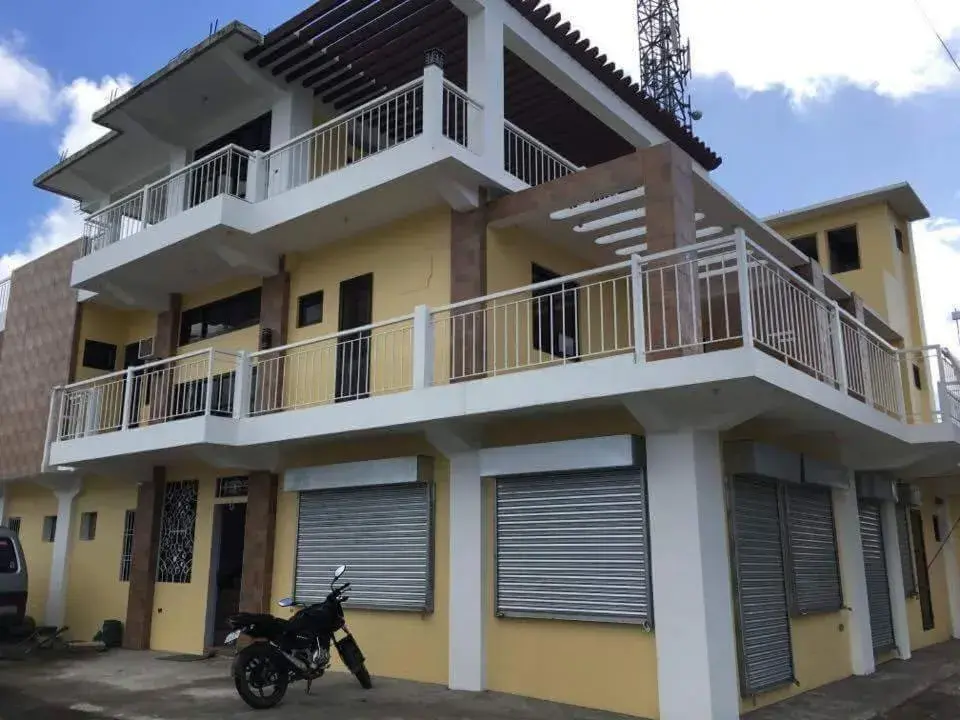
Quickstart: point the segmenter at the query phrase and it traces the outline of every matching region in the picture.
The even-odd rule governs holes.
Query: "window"
[[[791,609],[796,616],[822,612],[835,612],[843,607],[840,573],[830,488],[813,485],[783,483],[784,493],[788,556],[791,573]]]
[[[532,291],[533,316],[532,320],[533,348],[557,357],[576,358],[579,353],[578,308],[578,284],[572,281],[568,281]],[[557,274],[533,263],[532,268],[532,284],[541,283],[560,278]]]
[[[80,523],[80,534],[79,539],[82,541],[91,541],[95,539],[97,522],[97,512],[85,512],[81,514]]]
[[[83,358],[82,363],[84,367],[113,372],[116,368],[117,350],[117,345],[87,339],[84,344]]]
[[[811,234],[789,240],[798,250],[811,259],[819,262],[819,254],[816,234]]]
[[[6,524],[10,530],[18,535],[20,534],[22,519],[19,517],[8,517]]]
[[[260,320],[261,288],[256,288],[198,307],[185,311],[181,314],[180,345],[186,344],[218,336],[226,333],[256,325]]]
[[[922,390],[921,371],[919,365],[913,363],[912,368],[913,383],[916,389]]]
[[[206,391],[208,383],[207,377],[195,380],[179,383],[174,386],[169,398],[169,416],[179,418],[196,416],[204,414],[206,406]],[[235,372],[216,374],[212,380],[211,405],[211,414],[223,417],[232,416]],[[254,372],[253,379],[257,378]]]
[[[936,542],[943,542],[942,532],[942,528],[940,520],[940,517],[938,513],[934,513],[932,516],[932,522],[934,538]]]
[[[643,469],[630,469],[541,474],[499,478],[496,484],[495,608],[498,616],[558,618],[585,621],[631,623],[651,628],[653,623],[646,485]]]
[[[165,489],[162,511],[157,568],[157,582],[189,584],[192,576],[192,565],[194,557],[194,540],[197,506],[198,480],[167,482]]]
[[[917,572],[917,585],[921,612],[922,628],[925,632],[935,627],[935,620],[933,610],[932,596],[927,558],[922,514],[919,509],[913,507],[910,511],[910,520],[913,550],[915,560],[914,565]],[[933,514],[935,522],[938,515]]]
[[[19,562],[15,546],[13,540],[7,537],[0,537],[0,575],[17,573],[19,569]]]
[[[830,258],[830,271],[835,274],[857,270],[861,267],[857,229],[856,225],[827,231],[827,241]]]
[[[323,319],[323,290],[300,296],[298,300],[298,327],[304,327],[316,324],[321,323]]]
[[[895,226],[894,230],[896,247],[901,252],[905,252],[904,239],[903,233],[901,229]]]
[[[43,520],[42,531],[42,542],[54,542],[56,534],[57,516],[45,516]]]
[[[334,569],[341,564],[349,566],[350,606],[390,610],[432,611],[433,583],[432,569],[433,515],[432,484],[424,482],[405,483],[307,491],[300,493],[294,596],[300,602],[320,602],[327,595]]]
[[[121,556],[119,580],[122,582],[129,582],[132,564],[135,520],[135,510],[127,510],[125,513]]]

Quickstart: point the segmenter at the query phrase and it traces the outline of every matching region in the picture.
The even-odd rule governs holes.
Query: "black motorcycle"
[[[306,680],[308,694],[313,681],[321,677],[330,666],[330,643],[334,644],[344,664],[356,677],[363,688],[370,689],[373,683],[365,665],[365,659],[357,643],[346,627],[342,604],[349,599],[343,593],[350,588],[350,582],[336,587],[336,583],[347,569],[341,565],[335,572],[328,595],[323,602],[304,606],[296,604],[292,598],[286,598],[277,603],[282,607],[299,607],[298,613],[286,620],[268,614],[240,613],[230,618],[229,623],[233,630],[224,641],[229,646],[245,635],[253,641],[236,655],[232,669],[237,691],[243,700],[254,709],[271,709],[281,702],[291,681]],[[334,634],[340,630],[345,634],[338,640]]]

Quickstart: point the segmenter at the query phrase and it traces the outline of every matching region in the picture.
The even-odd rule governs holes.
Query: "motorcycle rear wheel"
[[[233,664],[233,674],[237,691],[240,696],[251,708],[259,710],[274,708],[282,701],[288,688],[289,680],[287,669],[278,662],[274,651],[264,643],[252,643],[237,655]],[[273,687],[273,692],[268,695],[263,692],[265,684]]]

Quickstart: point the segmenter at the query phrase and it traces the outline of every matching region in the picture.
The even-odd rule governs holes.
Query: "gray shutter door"
[[[789,555],[791,567],[796,611],[801,614],[841,610],[843,603],[831,493],[827,488],[805,485],[785,484],[785,491]]]
[[[334,569],[341,564],[349,566],[343,579],[352,585],[348,593],[350,606],[389,609],[432,610],[432,514],[431,487],[428,483],[395,484],[300,492],[300,499],[295,581],[295,598],[301,602],[320,602],[328,594]]]
[[[911,549],[909,515],[909,507],[899,502],[896,507],[898,542],[905,592],[906,597],[917,594],[917,584],[914,572],[914,561]]]
[[[651,596],[646,487],[641,469],[510,477],[497,481],[496,532],[496,568],[497,614],[507,616],[573,617],[588,620],[653,623]]]
[[[794,681],[794,672],[778,501],[778,491],[775,483],[737,476],[733,484],[733,530],[740,637],[741,683],[743,694],[749,696]]]
[[[876,651],[885,651],[895,646],[888,579],[885,558],[881,520],[881,503],[859,498],[859,517],[865,569],[873,646]]]

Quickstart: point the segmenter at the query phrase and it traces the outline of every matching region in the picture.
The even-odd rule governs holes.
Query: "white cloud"
[[[950,319],[951,313],[960,306],[960,291],[955,280],[960,272],[960,219],[938,217],[914,224],[913,231],[927,343],[947,346],[960,358],[960,342],[958,342],[957,327]]]
[[[56,92],[55,85],[48,71],[30,60],[21,53],[23,44],[22,39],[15,37],[9,40],[0,40],[0,115],[35,123],[53,123],[56,117]]]
[[[783,90],[797,103],[828,96],[841,85],[851,85],[897,99],[950,87],[960,87],[960,74],[950,61],[913,0],[878,3],[874,0],[806,0],[802,2],[759,0],[680,0],[682,33],[691,39],[694,74],[704,77],[729,76],[737,87],[745,91]],[[637,44],[634,0],[605,0],[603,13],[582,0],[551,0],[552,9],[560,12],[616,62],[637,79]],[[960,50],[960,3],[955,0],[920,0],[937,30],[955,49]]]
[[[57,89],[44,68],[24,62],[23,58],[4,54],[9,48],[0,43],[0,111],[4,108],[8,84],[14,93],[13,82],[19,83],[21,94],[34,93],[26,100],[21,100],[20,118],[36,122],[53,123],[62,117],[66,119],[57,145],[60,153],[72,154],[109,131],[91,121],[92,114],[116,96],[128,90],[132,85],[131,79],[124,75],[117,77],[103,77],[99,82],[81,77]],[[77,239],[82,233],[83,219],[75,210],[75,203],[66,199],[58,199],[49,211],[37,221],[26,243],[0,256],[0,279],[5,278],[16,268],[54,249]],[[18,61],[20,69],[27,68],[36,84],[6,76],[8,69],[4,64],[8,55]]]
[[[61,138],[59,149],[61,153],[71,154],[91,143],[106,133],[107,129],[93,122],[91,118],[94,113],[113,99],[124,93],[132,87],[132,79],[125,75],[116,78],[108,76],[103,77],[99,83],[84,77],[78,78],[60,90],[58,97],[62,106],[66,108],[69,120]]]

